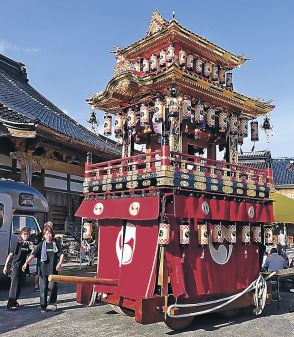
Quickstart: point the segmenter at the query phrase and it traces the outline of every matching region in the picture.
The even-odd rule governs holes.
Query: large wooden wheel
[[[133,310],[129,309],[119,306],[115,305],[111,305],[112,309],[117,313],[121,315],[130,316],[128,317],[133,317],[135,316],[135,312]]]
[[[176,331],[185,329],[189,326],[190,326],[194,318],[194,316],[190,317],[180,318],[174,318],[167,316],[166,317],[164,321],[165,325],[171,329]]]

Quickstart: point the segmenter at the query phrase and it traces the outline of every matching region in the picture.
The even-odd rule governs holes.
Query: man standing
[[[278,236],[279,241],[279,245],[280,245],[283,251],[286,251],[286,236],[283,230],[280,230],[279,237]]]

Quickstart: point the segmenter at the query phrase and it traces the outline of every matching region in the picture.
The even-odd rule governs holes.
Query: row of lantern
[[[176,49],[172,43],[167,49],[162,49],[158,55],[153,54],[148,58],[139,59],[135,62],[134,67],[136,71],[145,73],[157,71],[162,67],[167,67],[171,65],[176,62],[180,66],[196,73],[223,85],[230,88],[232,87],[232,72],[226,72],[224,68],[220,66],[203,59],[201,57],[192,55],[191,53],[188,53],[184,50],[182,48],[176,56]]]
[[[169,118],[178,118],[180,109],[182,110],[182,119],[187,120],[194,124],[196,129],[203,129],[207,128],[214,129],[216,128],[216,116],[218,116],[218,131],[221,133],[225,133],[229,129],[231,135],[239,135],[242,139],[248,137],[248,118],[239,118],[237,114],[228,114],[228,112],[222,109],[211,106],[205,109],[203,102],[200,100],[192,108],[192,101],[190,96],[184,95],[182,99],[176,98],[167,98],[166,103]],[[163,100],[160,98],[155,98],[154,107],[151,107],[146,103],[141,104],[139,110],[133,107],[128,108],[126,113],[118,112],[116,116],[114,131],[116,137],[122,137],[125,123],[127,123],[128,129],[134,129],[138,124],[143,127],[149,126],[152,123],[162,123],[164,120],[164,112],[165,106]],[[112,132],[112,118],[111,114],[106,114],[104,117],[104,136],[111,136]],[[259,141],[258,128],[258,121],[251,121],[251,141]],[[154,110],[154,114],[151,118],[150,112]]]
[[[198,225],[198,241],[199,245],[203,246],[208,245],[208,237],[210,232],[212,243],[222,244],[224,242],[231,244],[236,244],[237,240],[237,229],[236,224],[232,224],[225,226],[219,223],[217,224],[210,224],[210,228],[209,232],[207,223],[203,223]],[[241,226],[241,235],[240,239],[243,244],[257,243],[262,244],[261,225],[253,225],[247,224]],[[159,223],[158,244],[164,246],[168,245],[170,241],[170,224],[166,221],[162,221]],[[188,221],[181,221],[179,225],[179,241],[180,245],[186,245],[190,244],[190,225]],[[264,227],[264,243],[267,245],[271,245],[273,241],[272,227]]]

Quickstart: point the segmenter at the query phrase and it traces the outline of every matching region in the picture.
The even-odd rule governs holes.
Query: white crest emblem
[[[209,250],[213,261],[220,265],[222,265],[226,264],[229,260],[231,256],[233,249],[233,245],[231,244],[227,245],[229,246],[227,248],[225,244],[218,245],[218,248],[215,248],[212,242],[212,237],[210,234],[208,240],[209,246]],[[222,232],[225,237],[227,236],[226,229],[226,227],[222,225]]]
[[[116,242],[116,252],[119,263],[119,266],[124,265],[130,264],[132,261],[135,249],[136,239],[136,228],[133,224],[129,223],[126,224],[126,225],[124,238],[123,236],[124,230],[123,226],[121,229],[118,235]]]
[[[104,205],[102,203],[98,202],[99,203],[96,203],[93,209],[93,213],[96,215],[101,215],[104,209]]]
[[[129,212],[132,216],[136,216],[139,212],[140,208],[140,203],[138,202],[133,202],[129,207]]]
[[[210,209],[209,205],[207,201],[203,201],[202,206],[201,205],[203,213],[206,215],[208,215],[210,210]]]
[[[255,211],[253,206],[250,206],[248,210],[248,216],[251,218],[253,218],[255,214]]]

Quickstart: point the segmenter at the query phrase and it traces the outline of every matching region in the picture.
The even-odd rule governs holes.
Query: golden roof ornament
[[[152,15],[150,24],[147,32],[147,36],[153,35],[161,30],[166,27],[167,21],[163,19],[163,18],[157,9]]]

